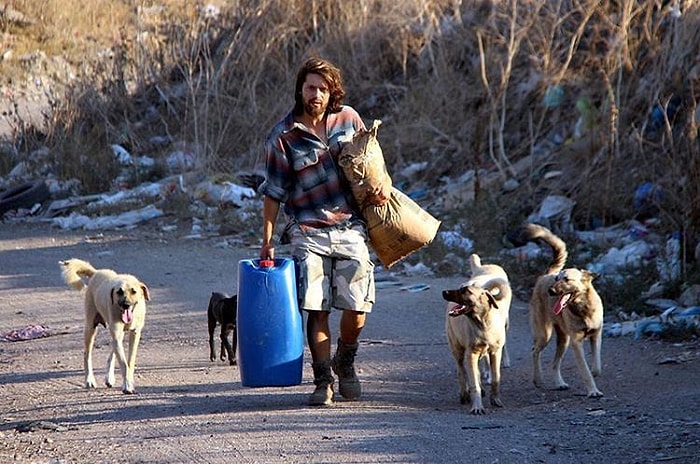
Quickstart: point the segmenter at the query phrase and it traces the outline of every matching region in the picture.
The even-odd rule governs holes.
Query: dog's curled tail
[[[496,301],[501,301],[507,298],[511,291],[510,285],[507,279],[503,279],[502,277],[495,277],[487,281],[479,286],[487,291],[493,296]]]
[[[83,277],[88,279],[96,273],[96,269],[88,262],[78,259],[70,259],[63,261],[59,261],[59,264],[63,267],[62,276],[66,284],[71,288],[77,290],[81,290],[86,286],[82,279]]]
[[[565,242],[545,227],[534,223],[528,223],[523,226],[520,234],[521,238],[529,241],[540,240],[549,245],[553,251],[553,258],[546,272],[548,274],[558,273],[564,268],[568,255]]]

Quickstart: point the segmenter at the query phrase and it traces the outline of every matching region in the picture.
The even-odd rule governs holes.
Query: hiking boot
[[[345,399],[352,400],[358,399],[361,395],[361,388],[360,383],[354,368],[354,360],[358,347],[358,343],[350,345],[343,343],[342,340],[338,339],[337,351],[331,361],[331,366],[333,371],[338,376],[339,384],[339,392]]]
[[[314,383],[316,387],[314,391],[309,398],[309,406],[316,406],[329,405],[333,403],[333,389],[334,379],[331,373],[330,362],[328,361],[321,361],[323,362],[312,363],[312,367],[314,375]]]

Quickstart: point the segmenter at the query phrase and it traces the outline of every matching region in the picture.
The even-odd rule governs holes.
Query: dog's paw
[[[562,391],[568,390],[570,388],[568,384],[564,383],[562,384],[558,384],[555,386],[555,390]]]
[[[472,407],[470,411],[470,414],[475,415],[485,415],[486,413],[485,409],[482,407]]]
[[[233,366],[237,364],[237,362],[235,358],[234,358],[229,361],[229,365]]]
[[[135,393],[133,389],[124,389],[122,390],[123,394],[125,394],[130,395]]]
[[[495,407],[501,408],[504,406],[503,403],[500,399],[500,398],[493,397],[490,401],[490,404]]]
[[[604,396],[602,392],[597,389],[594,390],[589,392],[588,393],[588,398],[600,398]]]

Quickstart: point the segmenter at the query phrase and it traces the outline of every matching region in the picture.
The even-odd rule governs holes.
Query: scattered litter
[[[425,162],[411,163],[397,172],[398,177],[411,178],[425,170],[428,166],[428,161],[423,161]]]
[[[531,214],[526,221],[541,224],[556,233],[568,233],[573,231],[573,227],[571,223],[571,215],[576,202],[567,197],[559,195],[550,195],[543,200],[537,213]]]
[[[595,261],[588,264],[587,269],[593,272],[610,277],[621,277],[616,275],[617,271],[632,268],[640,268],[642,264],[653,258],[655,254],[654,248],[648,243],[642,240],[638,240],[621,248],[613,247],[608,250],[606,254],[600,257]]]
[[[52,223],[63,229],[84,229],[88,230],[105,229],[112,229],[128,227],[133,227],[138,224],[164,215],[163,211],[152,204],[138,210],[131,211],[116,215],[111,215],[93,218],[77,213],[72,213],[67,217],[58,217],[52,219]]]
[[[89,208],[94,210],[113,205],[123,202],[126,200],[138,198],[154,198],[160,196],[162,187],[157,183],[146,183],[133,189],[125,190],[121,190],[118,192],[110,195],[106,194],[100,195],[100,199],[89,204]]]
[[[5,341],[23,341],[46,337],[50,335],[48,327],[43,325],[31,325],[23,328],[12,330],[1,335],[0,338]]]
[[[223,183],[223,189],[221,193],[220,200],[221,203],[231,203],[239,207],[243,205],[244,200],[257,198],[257,193],[254,189],[241,186],[227,181]]]
[[[679,364],[693,360],[697,357],[692,355],[688,352],[675,356],[671,356],[665,357],[659,360],[658,364],[662,365],[663,364]]]
[[[471,252],[474,248],[474,244],[473,240],[463,236],[457,231],[441,231],[438,235],[443,243],[450,248],[457,248],[461,249],[466,252]]]
[[[424,263],[420,262],[412,266],[411,264],[405,263],[404,264],[402,273],[406,275],[426,275],[428,276],[433,275],[433,271],[427,266]]]
[[[543,249],[536,244],[532,242],[528,242],[523,246],[515,248],[509,249],[504,250],[503,253],[514,257],[517,262],[521,263],[529,261],[539,257],[543,254]]]
[[[134,164],[130,153],[122,146],[117,144],[112,144],[111,148],[115,157],[119,164],[124,165],[129,165]]]
[[[700,329],[700,306],[685,308],[674,306],[665,310],[661,315],[648,317],[640,319],[613,323],[608,323],[604,324],[603,332],[605,336],[615,337],[633,334],[635,339],[639,339],[643,336],[648,335],[659,335],[671,329],[692,328]]]

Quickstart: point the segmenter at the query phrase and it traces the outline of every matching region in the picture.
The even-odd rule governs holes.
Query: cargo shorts
[[[366,226],[362,222],[348,221],[335,226],[316,228],[303,227],[295,223],[290,225],[288,231],[297,267],[297,290],[300,309],[308,311],[331,311],[332,308],[370,313],[375,299],[374,264],[370,259],[367,238]]]

